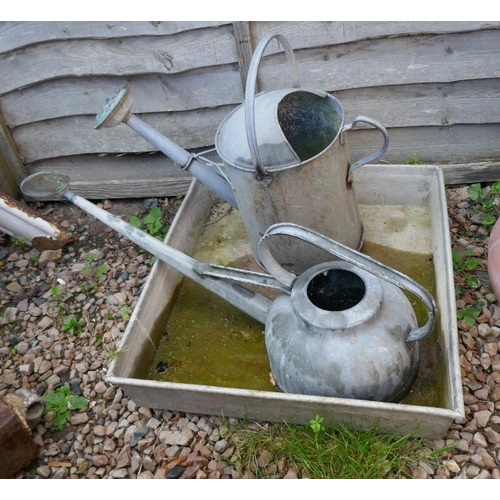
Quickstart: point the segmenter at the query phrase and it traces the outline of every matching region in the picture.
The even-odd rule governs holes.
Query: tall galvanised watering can
[[[112,126],[124,122],[224,199],[239,209],[255,258],[259,259],[257,249],[259,240],[270,225],[281,222],[290,222],[310,228],[352,248],[360,249],[363,239],[363,228],[350,176],[353,170],[378,159],[388,148],[388,137],[385,128],[375,120],[364,116],[357,116],[351,124],[345,125],[343,108],[337,99],[323,91],[301,88],[294,53],[288,41],[282,35],[269,35],[259,43],[252,58],[248,74],[244,103],[230,113],[220,125],[215,137],[215,147],[224,165],[212,170],[201,156],[190,154],[140,120],[130,112],[132,102],[127,88],[123,88],[108,100],[96,118],[96,128]],[[291,71],[292,88],[255,94],[258,69],[263,54],[269,42],[276,38],[284,48]],[[289,237],[279,237],[271,245],[278,262],[292,272],[299,273],[331,257],[321,250]],[[351,164],[347,144],[347,132],[362,122],[372,125],[380,131],[384,140],[381,150]]]
[[[68,190],[70,180],[61,173],[37,173],[25,179],[21,185],[23,193],[34,198],[60,195],[125,236],[163,261],[265,325],[265,340],[272,373],[279,390],[290,393],[381,401],[399,401],[408,391],[417,374],[419,354],[417,343],[431,332],[436,318],[436,305],[431,295],[414,280],[350,248],[307,228],[288,223],[278,223],[267,229],[257,245],[258,259],[270,274],[259,273],[199,262],[138,229]],[[316,247],[341,260],[317,264],[298,276],[284,269],[276,260],[270,247],[271,240],[285,236],[300,240],[312,247]],[[424,304],[428,316],[425,325],[418,325],[412,306],[402,290],[410,292]],[[280,292],[274,302],[238,284],[233,281],[277,288]]]

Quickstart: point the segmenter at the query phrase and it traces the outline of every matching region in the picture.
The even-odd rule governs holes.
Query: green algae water
[[[269,379],[270,369],[264,339],[264,326],[227,302],[190,280],[185,279],[182,285],[151,369],[150,376],[154,380],[270,391],[275,390]]]
[[[222,299],[190,280],[184,279],[166,325],[154,360],[149,370],[149,379],[160,381],[268,391],[276,391],[270,379],[270,371],[264,336],[264,326]],[[410,393],[404,398],[403,403],[422,406],[444,407],[443,399],[438,382],[438,369],[441,359],[436,328],[428,337],[419,343],[420,353],[419,371]],[[435,289],[434,271],[430,255],[399,250],[372,242],[365,242],[361,252],[413,278],[434,295]],[[209,226],[209,232],[217,235],[216,239],[201,240],[196,256],[198,260],[236,267],[240,267],[242,260],[228,250],[241,244],[233,241],[227,234],[238,234],[238,239],[245,238],[246,232],[238,230],[230,216],[225,219],[225,230]],[[408,298],[414,307],[419,324],[423,324],[427,317],[425,307],[409,293]]]

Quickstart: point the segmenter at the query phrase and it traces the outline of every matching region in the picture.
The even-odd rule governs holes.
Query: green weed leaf
[[[470,185],[467,190],[468,194],[471,199],[471,200],[476,201],[478,200],[481,192],[481,186],[479,183],[475,183]]]
[[[56,413],[52,421],[52,424],[55,429],[59,431],[63,430],[66,422],[70,417],[71,411],[80,409],[87,406],[88,402],[84,397],[70,394],[69,384],[65,384],[46,394],[44,398],[46,403],[45,410],[45,414],[52,412]]]
[[[466,323],[467,325],[471,326],[473,325],[475,320],[479,315],[480,313],[478,309],[474,307],[466,307],[456,312],[458,321],[463,319]]]
[[[490,214],[482,221],[482,223],[484,226],[488,226],[493,224],[496,222],[496,218],[494,215]]]
[[[85,398],[81,396],[71,395],[68,399],[68,406],[69,410],[76,410],[81,409],[87,406],[88,402]]]
[[[144,222],[144,223],[148,224],[152,224],[156,222],[160,219],[161,219],[162,214],[161,210],[157,207],[155,207],[150,210],[149,214],[145,217]]]
[[[62,431],[64,428],[66,422],[69,417],[69,412],[65,412],[67,413],[56,415],[52,421],[52,423],[53,427],[58,431]]]
[[[468,270],[472,270],[476,268],[476,267],[480,265],[480,261],[477,259],[469,259],[471,260],[467,260],[464,264],[464,269]]]
[[[137,228],[141,228],[141,222],[136,216],[132,216],[129,221],[131,225]]]

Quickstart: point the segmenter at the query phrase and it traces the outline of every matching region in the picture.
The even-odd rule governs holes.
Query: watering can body
[[[408,332],[416,327],[417,323],[413,309],[407,298],[398,287],[377,278],[347,263],[337,261],[317,265],[302,274],[295,283],[290,294],[281,293],[273,302],[266,321],[265,340],[272,374],[279,390],[290,393],[389,402],[398,402],[407,394],[417,374],[419,357],[418,342],[405,341]],[[328,288],[337,287],[333,295],[338,297],[336,310],[325,310],[322,294],[328,294]],[[344,309],[342,295],[354,296],[352,305]],[[322,307],[318,307],[313,301],[320,303]]]
[[[432,331],[436,314],[436,305],[431,295],[411,278],[349,247],[308,229],[290,224],[275,224],[269,228],[259,242],[258,252],[263,265],[276,279],[287,287],[272,303],[266,318],[265,339],[272,375],[279,390],[289,393],[390,402],[399,402],[409,391],[418,371],[419,354],[418,343]],[[297,277],[282,266],[273,254],[269,240],[278,235],[286,235],[322,249],[342,260],[322,263],[312,267]],[[424,325],[419,327],[412,305],[402,290],[409,292],[420,300],[426,309],[428,317]]]
[[[266,176],[273,177],[270,182],[257,180],[247,140],[243,105],[232,112],[220,126],[216,136],[216,149],[224,163],[254,255],[260,238],[270,225],[279,222],[290,222],[313,229],[352,248],[360,249],[363,239],[363,228],[352,184],[348,178],[350,162],[347,148],[346,133],[342,131],[344,113],[339,101],[330,95],[291,88],[260,94],[255,99],[256,114],[261,118],[255,123],[255,128],[260,156],[265,167]],[[273,242],[273,250],[282,265],[298,275],[313,265],[330,259],[323,251],[289,238],[281,238]],[[279,113],[283,102],[293,102],[288,111]],[[294,120],[283,118],[279,124],[279,116],[296,115]],[[288,139],[295,143],[294,148]],[[298,113],[302,119],[297,120]]]
[[[227,177],[231,184],[254,255],[258,261],[257,248],[259,240],[270,225],[281,222],[289,222],[310,228],[352,248],[359,249],[363,241],[363,228],[350,176],[352,170],[381,156],[387,147],[387,135],[383,126],[368,117],[359,117],[350,125],[344,125],[344,110],[337,99],[325,92],[301,88],[292,49],[286,39],[279,35],[270,35],[260,42],[253,56],[249,69],[244,103],[233,111],[220,125],[215,138],[216,149],[224,164]],[[254,95],[258,69],[262,55],[269,42],[275,37],[285,49],[291,68],[292,87]],[[281,238],[272,243],[274,253],[281,265],[298,275],[312,266],[331,258],[319,249],[311,249],[310,245],[288,238]],[[355,126],[357,122],[366,122],[378,128],[384,136],[384,146],[380,151],[351,165],[348,150],[346,132]]]

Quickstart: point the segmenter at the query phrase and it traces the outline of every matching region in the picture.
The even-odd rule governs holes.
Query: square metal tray
[[[183,278],[176,270],[159,261],[155,263],[119,346],[122,352],[111,364],[106,378],[109,383],[118,385],[139,405],[152,408],[257,420],[307,424],[319,413],[327,424],[343,423],[353,428],[376,426],[383,432],[402,434],[416,431],[416,435],[434,438],[444,436],[454,420],[464,418],[464,410],[458,348],[454,286],[446,198],[442,171],[438,166],[368,165],[353,172],[354,187],[365,230],[365,239],[403,250],[407,250],[432,254],[436,283],[435,296],[438,306],[439,332],[436,347],[440,352],[438,383],[442,401],[439,407],[322,397],[253,390],[148,380],[144,374],[144,366],[151,366],[162,335],[158,325],[166,323],[175,299],[175,293]],[[199,238],[205,228],[213,206],[218,202],[198,181],[193,181],[166,239],[169,245],[189,255],[193,255]],[[407,217],[410,212],[416,217]]]

